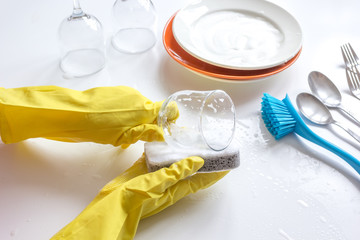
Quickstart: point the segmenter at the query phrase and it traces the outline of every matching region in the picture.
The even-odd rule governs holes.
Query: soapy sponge
[[[234,140],[227,148],[221,151],[215,151],[210,149],[204,148],[201,149],[197,148],[178,148],[172,147],[168,145],[164,142],[149,142],[144,144],[146,161],[149,172],[155,171],[164,167],[169,167],[173,163],[179,161],[184,158],[192,156],[198,156],[204,159],[204,163],[203,167],[198,170],[198,172],[206,172],[221,171],[233,169],[240,165],[240,158],[239,147]]]

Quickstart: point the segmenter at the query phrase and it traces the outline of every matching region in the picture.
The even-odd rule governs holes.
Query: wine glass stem
[[[84,15],[84,14],[80,6],[80,1],[78,0],[73,0],[73,15],[79,16]]]

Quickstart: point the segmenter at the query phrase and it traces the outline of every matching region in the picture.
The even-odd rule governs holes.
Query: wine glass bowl
[[[102,26],[99,20],[94,16],[84,13],[81,9],[78,1],[74,1],[74,6],[73,13],[62,21],[58,30],[61,53],[60,69],[67,75],[74,77],[82,77],[91,75],[101,70],[105,65],[106,60],[105,53],[105,40]]]
[[[163,129],[165,141],[171,146],[186,148],[209,148],[213,150],[218,151],[225,149],[231,142],[233,138],[235,130],[235,108],[231,98],[227,93],[221,90],[203,91],[183,90],[173,94],[166,99],[160,108],[157,120],[158,126]],[[179,116],[174,122],[172,119],[175,105],[179,111]]]
[[[124,53],[142,53],[152,48],[156,42],[156,26],[157,18],[154,6],[151,0],[118,0],[114,3],[113,8],[114,32],[112,39],[112,45],[117,50]]]

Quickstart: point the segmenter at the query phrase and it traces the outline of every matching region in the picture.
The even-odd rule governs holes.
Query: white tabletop
[[[187,197],[161,213],[141,221],[135,239],[241,239],[294,240],[317,239],[321,240],[338,239],[358,240],[360,235],[360,178],[357,173],[338,157],[292,134],[279,141],[275,141],[265,128],[259,116],[261,97],[265,91],[282,100],[287,92],[294,103],[297,93],[310,91],[307,82],[307,75],[314,70],[321,71],[334,81],[342,92],[344,103],[360,119],[360,101],[351,96],[347,86],[340,45],[349,41],[360,55],[359,1],[351,0],[336,1],[314,0],[295,1],[277,0],[272,1],[290,12],[299,22],[303,31],[303,51],[295,64],[283,72],[263,80],[245,83],[233,82],[220,82],[197,75],[186,69],[169,57],[161,43],[161,33],[167,20],[189,1],[183,0],[173,1],[153,0],[159,17],[158,42],[151,51],[138,55],[126,55],[118,53],[108,46],[108,62],[106,68],[97,74],[87,78],[77,79],[64,79],[58,66],[59,54],[57,39],[57,29],[62,19],[71,13],[72,1],[53,0],[13,1],[1,0],[0,5],[0,87],[10,88],[39,85],[56,85],[80,90],[98,86],[128,85],[137,89],[153,101],[162,100],[177,90],[190,89],[200,90],[223,89],[231,95],[237,107],[237,130],[236,137],[241,143],[241,165],[212,187]],[[103,185],[129,167],[143,152],[143,143],[138,143],[124,151],[111,146],[88,143],[72,144],[39,139],[32,139],[20,143],[7,145],[0,143],[0,239],[48,239],[80,213],[96,195]],[[317,127],[309,123],[312,129],[358,158],[360,157],[360,144],[337,127]],[[98,17],[103,24],[108,40],[112,33],[111,13],[112,0],[99,1],[81,0],[82,6],[85,11]],[[344,121],[356,131],[360,132],[346,117],[335,110],[334,114],[339,121]]]

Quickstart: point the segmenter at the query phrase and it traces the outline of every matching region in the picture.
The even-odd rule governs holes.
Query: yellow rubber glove
[[[105,144],[111,144],[115,146],[134,143],[139,140],[148,141],[163,141],[163,131],[156,124],[157,115],[162,102],[152,102],[135,89],[123,86],[115,87],[100,87],[83,91],[79,91],[53,86],[40,86],[9,89],[0,88],[0,129],[1,137],[4,143],[15,143],[30,138],[40,137],[69,142],[93,142]],[[170,119],[176,119],[178,115],[177,107],[174,107],[173,116],[169,116]]]
[[[187,158],[173,164],[168,168],[164,168],[148,174],[144,154],[132,167],[106,185],[97,196],[82,213],[53,237],[52,239],[66,239],[89,240],[94,239],[99,240],[132,239],[135,235],[140,219],[150,216],[157,213],[181,199],[189,194],[208,187],[215,183],[227,174],[227,171],[210,173],[198,173],[194,174],[204,163],[203,159],[196,157]]]

